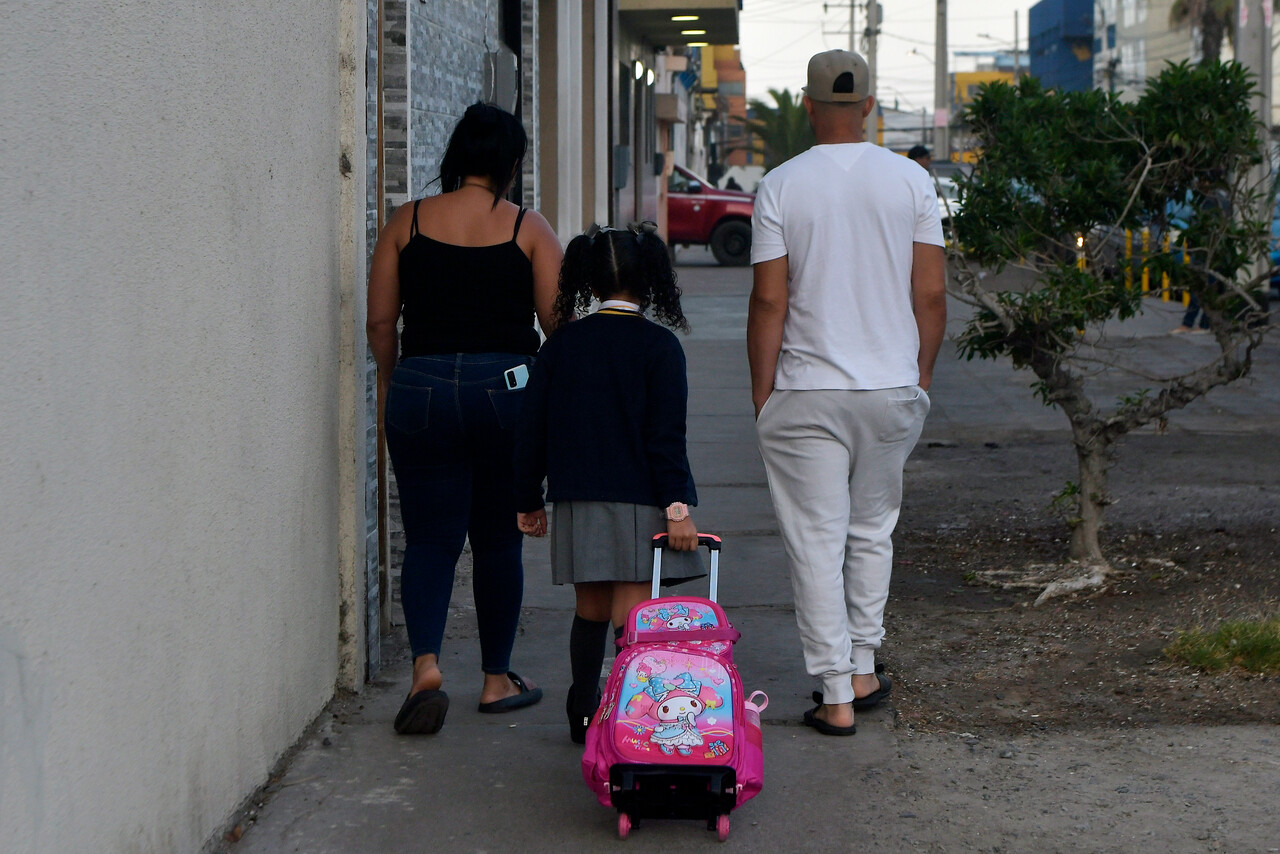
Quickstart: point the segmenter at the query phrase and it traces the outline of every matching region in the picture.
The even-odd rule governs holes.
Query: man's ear
[[[861,104],[861,115],[864,119],[870,115],[874,108],[876,102],[874,96],[868,95]]]
[[[814,103],[808,95],[803,95],[802,98],[803,107],[811,122],[814,120],[815,112],[815,108]]]

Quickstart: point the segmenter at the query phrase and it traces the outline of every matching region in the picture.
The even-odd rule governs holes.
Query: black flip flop
[[[892,688],[891,679],[877,671],[876,675],[880,686],[876,691],[862,697],[855,698],[852,702],[854,711],[864,711],[875,707],[888,697]],[[811,696],[814,702],[820,704],[824,702],[822,691],[814,691]]]
[[[508,672],[507,677],[520,689],[520,693],[487,703],[480,703],[477,710],[482,713],[501,713],[515,710],[535,704],[542,699],[543,693],[541,687],[528,688],[522,679],[514,672]]]
[[[803,716],[803,723],[815,729],[821,734],[835,736],[853,736],[856,732],[856,724],[845,727],[833,725],[819,718],[815,714],[821,706],[820,704],[813,709],[806,711]]]
[[[441,730],[449,705],[449,698],[443,690],[426,689],[409,695],[396,716],[394,723],[394,730],[400,734],[433,734]]]

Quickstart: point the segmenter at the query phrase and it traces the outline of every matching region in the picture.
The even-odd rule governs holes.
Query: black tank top
[[[403,326],[400,358],[433,354],[498,352],[535,355],[540,341],[533,327],[534,309],[532,263],[515,241],[526,209],[520,208],[511,240],[502,244],[470,247],[438,242],[418,231],[417,218],[419,202],[415,202],[410,239],[399,256],[399,281]]]

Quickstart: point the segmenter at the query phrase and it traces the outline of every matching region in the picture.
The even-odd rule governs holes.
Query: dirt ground
[[[1053,491],[1072,475],[1073,455],[1067,443],[1043,437],[921,445],[909,463],[906,502],[896,537],[895,579],[886,616],[887,637],[882,657],[896,681],[894,701],[898,727],[908,732],[1018,734],[1161,725],[1280,723],[1280,676],[1262,677],[1234,671],[1211,676],[1169,661],[1162,651],[1184,628],[1213,627],[1223,619],[1280,615],[1280,453],[1274,440],[1253,434],[1208,436],[1143,434],[1125,442],[1111,476],[1116,500],[1104,537],[1104,551],[1121,573],[1105,592],[1033,606],[1034,591],[998,589],[980,581],[984,573],[1063,561],[1068,528],[1048,508]],[[971,500],[956,504],[957,484],[983,487],[964,491]],[[1211,461],[1199,452],[1207,441],[1216,444]]]

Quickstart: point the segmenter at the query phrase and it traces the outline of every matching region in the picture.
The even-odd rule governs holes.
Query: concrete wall
[[[355,597],[363,596],[365,380],[363,328],[365,0],[297,0],[166,3],[144,0],[62,4],[54,16],[40,3],[0,4],[0,139],[6,162],[0,175],[0,721],[0,847],[7,852],[183,852],[200,850],[331,697],[338,672],[339,577],[347,571]]]

